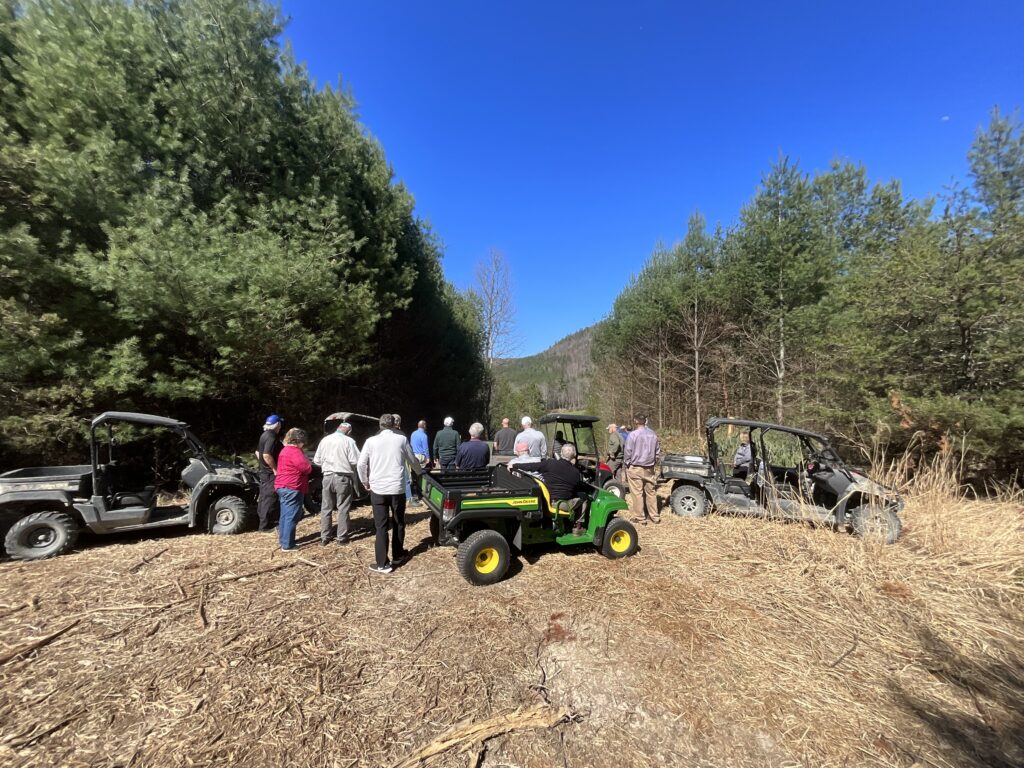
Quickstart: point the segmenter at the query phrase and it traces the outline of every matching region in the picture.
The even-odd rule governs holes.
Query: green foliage
[[[659,247],[619,298],[594,339],[595,360],[605,374],[594,389],[606,416],[645,409],[659,425],[695,429],[709,413],[794,422],[884,443],[892,452],[919,445],[925,452],[966,450],[965,463],[976,479],[991,473],[1010,478],[1024,460],[1021,408],[1024,397],[1024,215],[1024,135],[1018,119],[995,112],[969,152],[972,187],[950,193],[934,216],[934,200],[905,201],[897,181],[869,187],[864,168],[840,163],[810,178],[784,158],[772,167],[734,229],[708,237],[701,218],[693,217],[685,241],[671,248]]]
[[[141,0],[36,0],[19,4],[6,0],[0,15],[0,312],[6,333],[0,343],[0,399],[6,443],[0,451],[51,453],[92,412],[112,406],[169,412],[230,435],[258,421],[252,409],[278,409],[314,425],[327,410],[425,408],[426,397],[457,397],[433,406],[473,409],[482,378],[477,317],[442,277],[439,248],[426,225],[414,218],[412,197],[394,179],[382,150],[357,121],[349,95],[327,88],[319,91],[278,42],[284,28],[274,8],[256,0]],[[419,363],[432,372],[427,384],[410,375]],[[386,371],[388,386],[373,386]]]

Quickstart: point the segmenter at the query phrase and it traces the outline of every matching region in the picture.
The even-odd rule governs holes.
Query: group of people
[[[290,552],[296,549],[296,531],[309,495],[309,481],[315,464],[323,473],[320,518],[320,545],[345,544],[350,540],[349,527],[351,510],[357,496],[357,481],[369,494],[375,525],[375,560],[369,570],[388,574],[409,556],[404,547],[406,504],[420,505],[419,489],[411,484],[410,467],[469,470],[486,468],[491,462],[492,450],[497,457],[517,455],[535,461],[543,458],[548,448],[543,434],[534,428],[530,417],[522,418],[522,431],[515,433],[506,417],[491,443],[484,440],[484,425],[474,422],[468,429],[470,439],[463,441],[451,417],[444,418],[444,427],[435,435],[431,450],[426,421],[421,420],[408,440],[402,432],[399,414],[383,414],[379,421],[380,431],[359,447],[351,436],[352,424],[342,421],[334,432],[321,439],[311,460],[305,454],[309,439],[304,429],[290,428],[282,438],[283,420],[273,413],[265,421],[256,452],[260,483],[258,506],[259,531],[272,531],[276,524],[281,551]]]

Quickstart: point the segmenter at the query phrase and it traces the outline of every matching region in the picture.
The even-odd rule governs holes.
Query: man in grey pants
[[[315,453],[313,462],[321,467],[323,474],[322,497],[320,521],[321,533],[321,545],[325,546],[329,544],[332,537],[332,515],[337,510],[337,523],[336,540],[339,545],[347,542],[350,511],[354,500],[356,471],[359,458],[359,451],[354,440],[349,435],[352,426],[347,422],[342,422],[336,431],[322,439]]]

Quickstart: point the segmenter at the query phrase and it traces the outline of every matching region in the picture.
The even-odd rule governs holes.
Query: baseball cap
[[[283,422],[282,418],[276,414],[272,414],[265,419],[265,425],[272,426]]]

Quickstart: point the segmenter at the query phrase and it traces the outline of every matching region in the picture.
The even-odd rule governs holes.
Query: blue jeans
[[[282,549],[291,549],[295,547],[295,534],[297,522],[301,517],[303,512],[304,494],[296,489],[280,488],[276,490],[280,501],[279,541]]]

